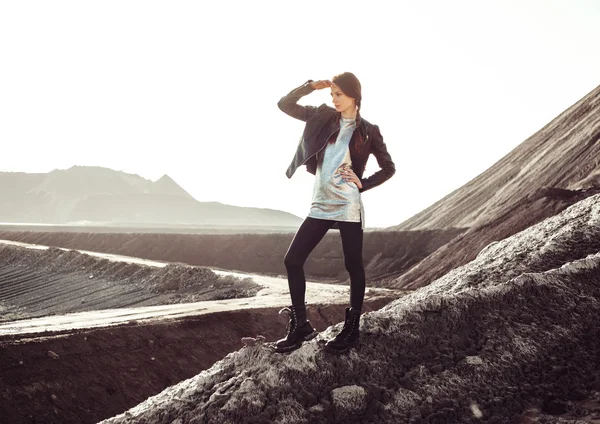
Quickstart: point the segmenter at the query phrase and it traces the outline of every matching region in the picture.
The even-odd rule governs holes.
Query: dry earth
[[[175,319],[158,319],[133,321],[113,327],[44,332],[35,334],[0,335],[0,424],[94,424],[101,420],[123,412],[168,387],[208,369],[217,361],[243,346],[241,338],[262,335],[270,342],[284,336],[286,323],[282,315],[278,315],[279,308],[265,308],[234,310]],[[319,305],[310,304],[308,308],[309,319],[318,331],[322,331],[343,319],[345,304]],[[394,298],[371,297],[365,301],[365,311],[378,309]]]
[[[333,357],[322,351],[322,345],[340,326],[330,327],[300,349],[288,355],[274,354],[270,343],[258,343],[231,353],[207,370],[152,397],[126,412],[102,423],[108,424],[127,423],[368,423],[558,423],[593,422],[599,411],[597,401],[600,390],[600,329],[597,324],[600,313],[600,195],[581,201],[563,212],[509,238],[489,245],[471,262],[448,273],[431,284],[362,317],[360,347],[347,356]]]
[[[243,309],[280,307],[289,304],[289,291],[286,279],[259,275],[238,273],[179,264],[173,264],[132,257],[88,251],[76,251],[0,240],[0,307],[3,312],[0,322],[0,335],[97,327],[120,324],[133,320],[138,321],[180,317]],[[349,302],[349,287],[308,281],[306,291],[307,302],[334,304]],[[400,296],[404,291],[368,287],[364,295],[367,300],[383,297]]]
[[[576,191],[600,186],[600,85],[550,122],[477,177],[445,197],[397,226],[388,228],[388,230],[409,230],[458,227],[469,228],[485,224],[492,220],[505,215],[513,208],[522,205],[532,196],[541,190],[571,190]]]
[[[207,268],[187,266],[186,264],[148,263],[118,260],[114,256],[100,257],[72,250],[20,245],[6,241],[0,241],[0,323],[19,319],[103,309],[186,303],[199,301],[253,297],[264,287],[247,278],[221,275]]]
[[[460,234],[403,274],[390,276],[385,281],[381,281],[379,285],[385,287],[412,289],[425,286],[455,268],[473,260],[482,249],[489,244],[509,237],[560,212],[581,200],[600,192],[600,188],[578,191],[541,189],[533,195],[526,198],[524,202],[515,205],[503,215],[489,220],[486,224],[477,225]]]
[[[95,252],[81,252],[3,241],[0,245],[0,286],[5,306],[21,302],[21,308],[12,308],[13,317],[35,316],[53,312],[84,310],[80,312],[7,321],[6,309],[1,316],[0,331],[0,421],[12,424],[27,423],[94,423],[124,411],[169,386],[200,372],[242,345],[241,338],[261,335],[271,342],[284,335],[286,321],[277,311],[290,301],[286,280],[267,276],[233,273]],[[307,287],[308,314],[317,330],[322,330],[342,319],[349,296],[348,286],[316,283],[309,280]],[[257,291],[256,296],[150,306],[138,306],[152,301],[139,298],[148,295],[154,303],[165,300],[165,293],[152,293],[148,288],[160,287],[203,286],[212,281],[210,292],[231,293],[228,282],[237,282],[246,290]],[[404,293],[368,287],[365,296],[365,311],[378,309]],[[136,306],[114,308],[123,302],[136,302]],[[77,272],[80,266],[86,266],[85,272]],[[138,293],[131,286],[142,286]],[[111,309],[95,310],[100,305]],[[226,287],[218,291],[219,282]]]
[[[40,231],[0,231],[0,239],[72,249],[79,249],[145,258],[158,261],[181,262],[186,264],[278,276],[286,273],[283,259],[295,233],[256,234],[252,233],[230,234],[125,233],[69,232],[46,231],[40,228]],[[464,229],[387,232],[383,231],[366,232],[364,236],[363,258],[370,286],[380,286],[376,280],[392,275],[396,276],[403,273],[464,231]],[[348,274],[345,268],[340,236],[338,231],[330,231],[307,260],[305,271],[309,278],[325,281],[348,283]]]
[[[481,249],[492,242],[504,239],[561,211],[582,199],[600,192],[600,85],[476,178],[399,225],[386,230],[419,230],[437,228],[468,227],[468,231],[458,236],[407,272],[389,276],[380,284],[386,287],[405,288],[423,287],[451,270],[474,259]]]

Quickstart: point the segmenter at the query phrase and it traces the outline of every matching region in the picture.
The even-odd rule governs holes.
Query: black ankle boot
[[[325,350],[331,353],[338,354],[345,353],[351,348],[357,345],[359,340],[359,328],[361,311],[353,308],[346,308],[346,316],[343,329],[341,331],[336,337],[328,341],[325,346]]]
[[[302,343],[311,339],[317,336],[317,332],[306,318],[306,309],[305,305],[295,306],[285,307],[280,310],[278,314],[289,313],[290,319],[286,328],[286,337],[277,341],[276,344],[276,352],[282,353],[286,352],[290,352],[301,347]]]

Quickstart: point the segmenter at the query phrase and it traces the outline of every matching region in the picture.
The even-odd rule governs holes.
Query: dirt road
[[[145,322],[199,315],[210,313],[245,309],[282,307],[290,304],[287,279],[251,274],[237,273],[220,270],[212,270],[218,274],[252,278],[255,282],[263,287],[255,297],[152,306],[99,310],[12,321],[0,324],[0,336],[33,333],[51,332],[87,328],[111,326],[131,322]],[[349,302],[349,287],[315,282],[307,282],[306,299],[308,303],[335,304],[342,304]],[[134,263],[155,267],[164,267],[169,263],[118,255],[86,251],[79,252],[118,262]],[[385,289],[367,288],[364,300],[394,295],[395,291]],[[4,240],[0,240],[1,243],[33,249],[47,249],[47,246],[34,245]]]

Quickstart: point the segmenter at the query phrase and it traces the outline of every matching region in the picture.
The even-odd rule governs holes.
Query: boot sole
[[[278,353],[287,353],[296,350],[301,347],[304,342],[309,341],[316,337],[319,333],[317,331],[313,331],[313,332],[302,338],[303,339],[296,344],[286,348],[276,348],[275,352]]]
[[[324,350],[329,353],[337,355],[340,355],[346,353],[352,349],[353,348],[357,348],[358,344],[359,343],[355,343],[345,348],[340,350],[332,348],[326,345],[324,346]]]

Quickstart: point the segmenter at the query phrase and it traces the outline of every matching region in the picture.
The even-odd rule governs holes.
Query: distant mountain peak
[[[165,174],[163,176],[153,183],[150,188],[150,192],[155,194],[159,194],[180,195],[193,199],[193,196],[192,196],[174,181],[171,177]]]
[[[98,166],[76,166],[65,169],[56,169],[50,172],[38,174],[16,173],[0,173],[0,197],[2,204],[0,211],[0,222],[62,223],[79,222],[91,222],[104,225],[115,223],[131,225],[195,225],[229,227],[233,226],[262,227],[298,226],[302,219],[287,212],[227,205],[216,202],[198,202],[166,173],[155,182],[137,175]]]

